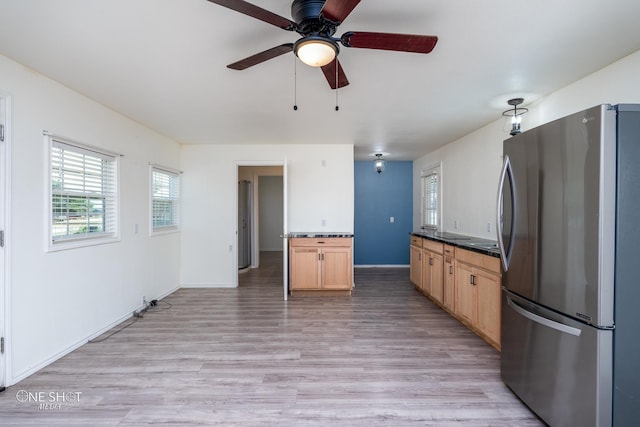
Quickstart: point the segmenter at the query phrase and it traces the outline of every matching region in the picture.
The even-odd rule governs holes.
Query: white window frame
[[[153,164],[149,164],[149,234],[152,236],[180,232],[181,203],[181,186],[180,171],[170,168]],[[172,210],[172,223],[167,225],[156,225],[154,221],[154,200],[162,200],[167,202],[171,202]],[[169,178],[169,180],[176,180],[172,186],[170,183],[169,194],[159,199],[157,195],[154,195],[155,182],[154,179],[154,174],[160,174]]]
[[[421,174],[421,228],[431,230],[441,230],[442,206],[442,181],[441,164],[437,164],[423,170]],[[434,177],[436,181],[435,198],[435,207],[428,208],[427,204],[429,182]],[[435,214],[435,221],[430,220]]]
[[[120,155],[92,146],[81,143],[46,132],[44,132],[46,147],[46,204],[46,242],[45,251],[57,251],[116,242],[120,241],[120,210],[119,165]],[[57,193],[53,191],[53,176],[54,170],[53,157],[57,147],[73,153],[104,160],[108,163],[106,182],[107,189],[97,194],[89,191],[69,192],[64,190]],[[90,232],[54,237],[54,212],[53,200],[54,194],[63,194],[72,196],[76,194],[80,197],[99,196],[105,198],[105,205],[103,214],[104,230],[96,233]]]

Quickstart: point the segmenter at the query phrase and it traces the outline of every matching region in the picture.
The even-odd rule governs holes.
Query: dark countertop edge
[[[465,240],[455,240],[447,239],[442,237],[434,236],[434,232],[430,231],[420,232],[414,231],[409,234],[415,236],[425,238],[433,241],[442,242],[446,244],[475,252],[494,257],[501,258],[498,249],[488,249],[476,246],[469,245],[468,243],[474,242],[487,243],[496,243],[489,240],[471,236],[459,235],[459,236],[465,237],[469,238]],[[453,232],[448,234],[454,234]]]
[[[289,238],[354,238],[354,233],[335,232],[337,233],[327,232],[318,233],[310,232],[293,232],[289,234]]]

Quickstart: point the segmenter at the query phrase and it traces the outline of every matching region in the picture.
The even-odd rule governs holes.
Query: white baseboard
[[[207,283],[203,283],[199,284],[197,283],[195,284],[183,284],[179,287],[182,288],[188,289],[193,288],[219,288],[224,289],[235,288],[238,287],[231,284],[219,284]]]

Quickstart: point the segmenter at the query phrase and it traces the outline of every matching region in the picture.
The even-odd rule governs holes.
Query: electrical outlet
[[[487,232],[489,232],[489,234],[492,230],[491,222],[487,222]]]
[[[142,298],[142,306],[145,307],[146,307],[147,303],[146,296],[143,295]]]

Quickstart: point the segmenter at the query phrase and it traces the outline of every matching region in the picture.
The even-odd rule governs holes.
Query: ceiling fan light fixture
[[[294,51],[297,57],[305,64],[314,67],[322,67],[332,62],[339,52],[339,48],[336,42],[328,38],[312,35],[303,38],[297,41],[294,46]]]

